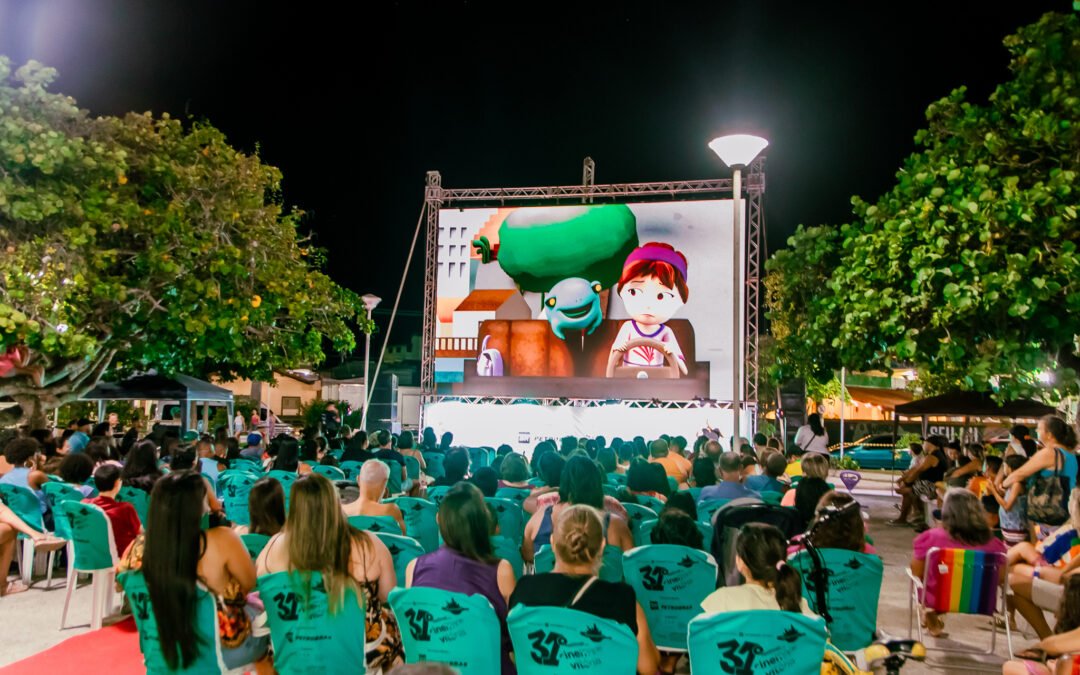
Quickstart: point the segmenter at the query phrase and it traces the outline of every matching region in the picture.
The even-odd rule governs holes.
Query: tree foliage
[[[769,315],[777,342],[776,369],[779,375],[817,377],[842,365],[855,369],[913,364],[933,389],[993,389],[1006,398],[1042,393],[1058,396],[1077,391],[1077,374],[1073,367],[1080,326],[1080,266],[1077,183],[1080,158],[1080,19],[1077,15],[1049,14],[1004,40],[1011,57],[1009,79],[998,86],[985,104],[970,103],[962,87],[928,107],[928,126],[915,136],[918,149],[903,164],[894,187],[872,204],[853,197],[855,220],[840,227],[801,228],[767,264]],[[1048,392],[1036,374],[1041,370],[1055,373]]]
[[[131,114],[121,117],[92,117],[69,98],[46,90],[56,71],[31,62],[12,73],[8,59],[0,57],[0,350],[23,343],[46,370],[41,389],[26,377],[0,379],[0,392],[37,411],[73,400],[93,386],[107,369],[118,375],[154,367],[160,372],[273,379],[273,370],[311,364],[322,360],[324,338],[343,351],[355,346],[350,321],[358,321],[359,299],[318,271],[322,257],[296,232],[302,213],[282,206],[279,170],[229,145],[221,132],[206,122],[185,125],[167,115]]]

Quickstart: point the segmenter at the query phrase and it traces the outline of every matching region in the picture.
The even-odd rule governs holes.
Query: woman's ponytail
[[[797,570],[785,561],[781,561],[777,566],[777,571],[775,585],[775,595],[777,602],[782,610],[801,614],[801,602],[802,598],[801,585],[801,578]]]
[[[742,527],[736,542],[736,553],[748,570],[753,579],[773,589],[777,603],[782,610],[799,613],[802,611],[801,602],[802,597],[801,578],[797,570],[786,562],[787,542],[780,530],[773,526],[759,523],[750,523]]]

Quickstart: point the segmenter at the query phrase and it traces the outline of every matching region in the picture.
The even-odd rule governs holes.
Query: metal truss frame
[[[465,395],[431,395],[426,402],[458,402],[472,405],[481,404],[508,405],[529,404],[562,407],[581,407],[592,408],[619,405],[637,409],[681,409],[700,408],[731,409],[732,405],[730,401],[721,401],[706,399],[685,400],[603,399],[555,397],[533,397]]]
[[[425,193],[426,233],[421,378],[422,403],[449,400],[506,403],[537,402],[546,405],[569,405],[565,401],[587,406],[611,405],[611,401],[602,399],[454,396],[435,394],[434,370],[437,316],[437,258],[440,209],[456,205],[460,207],[499,206],[512,202],[520,205],[562,201],[592,203],[596,200],[625,200],[652,201],[731,194],[734,182],[730,179],[716,179],[592,185],[595,175],[595,163],[587,157],[583,165],[583,185],[562,186],[446,189],[442,187],[441,174],[437,171],[427,172]],[[747,199],[747,219],[745,235],[746,284],[744,404],[746,410],[757,413],[759,392],[759,341],[761,322],[760,298],[761,256],[765,233],[763,201],[765,189],[765,157],[758,157],[749,165],[743,184]],[[730,409],[731,401],[661,401],[623,400],[624,404],[633,407],[712,407]]]

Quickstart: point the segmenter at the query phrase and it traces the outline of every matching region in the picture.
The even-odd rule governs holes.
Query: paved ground
[[[74,591],[68,619],[70,629],[58,630],[66,590],[61,579],[53,581],[57,588],[45,591],[43,579],[29,591],[0,600],[0,625],[4,626],[5,638],[0,643],[0,665],[5,665],[47,648],[68,637],[87,631],[89,627],[91,590],[88,584]],[[911,529],[885,526],[884,521],[895,516],[897,499],[890,494],[887,474],[869,474],[854,491],[870,514],[870,532],[885,563],[885,575],[879,609],[879,627],[888,633],[897,636],[906,636],[908,629],[908,582],[904,571],[909,561],[911,541],[915,535]],[[938,640],[928,639],[928,646],[981,647],[990,643],[989,622],[983,618],[950,616],[946,620],[949,639]],[[931,653],[931,664],[912,664],[903,671],[907,675],[918,675],[925,673],[955,672],[959,666],[972,666],[985,673],[999,673],[1001,660],[1007,656],[1003,634],[999,634],[997,656],[980,663],[970,657],[945,659],[940,653]],[[1017,651],[1034,640],[1033,633],[1024,625],[1026,635],[1014,636],[1014,647]]]

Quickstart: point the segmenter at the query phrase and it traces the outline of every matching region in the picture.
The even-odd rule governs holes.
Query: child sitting
[[[999,505],[990,493],[990,487],[996,480],[1002,464],[1001,458],[997,456],[986,456],[983,462],[983,471],[971,478],[967,484],[967,489],[975,494],[979,499],[983,506],[988,525],[992,528],[997,528],[999,524]]]
[[[1024,493],[1025,486],[1023,482],[1016,483],[1003,492],[997,485],[996,481],[990,480],[987,486],[990,494],[999,507],[999,521],[1003,537],[1006,543],[1011,545],[1029,541],[1029,526],[1026,514],[1027,497]],[[1019,454],[1014,454],[1004,458],[1004,471],[1007,476],[1024,464],[1028,458]]]

